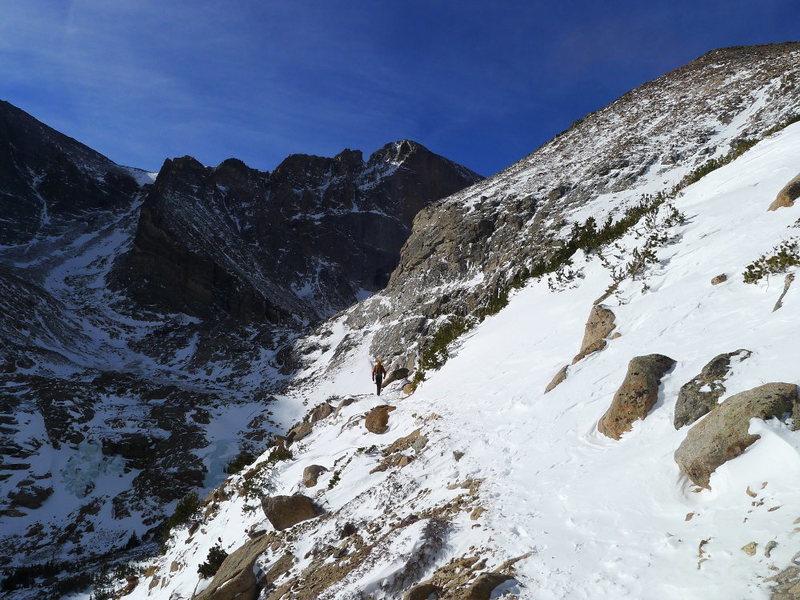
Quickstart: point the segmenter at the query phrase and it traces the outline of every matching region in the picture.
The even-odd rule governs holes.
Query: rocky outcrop
[[[416,585],[406,592],[403,597],[403,600],[429,600],[438,598],[445,591],[440,587],[430,583],[424,583]]]
[[[382,388],[386,388],[390,384],[396,381],[403,380],[407,378],[409,374],[409,369],[405,368],[399,368],[392,370],[382,384]]]
[[[479,575],[475,582],[470,586],[465,596],[465,600],[489,600],[492,596],[493,591],[504,583],[513,579],[513,577],[499,573],[490,572]]]
[[[544,394],[548,393],[556,387],[566,380],[568,373],[569,365],[564,365],[556,374],[548,385],[545,389]]]
[[[310,413],[309,418],[311,424],[315,423],[326,418],[334,413],[334,408],[327,401],[315,407]]]
[[[286,529],[300,522],[317,517],[323,512],[315,504],[311,498],[301,494],[295,494],[291,496],[282,495],[262,498],[262,508],[266,516],[275,529],[279,531]]]
[[[786,186],[779,191],[775,199],[768,208],[768,211],[774,211],[780,208],[793,206],[795,201],[800,195],[800,174],[789,181]]]
[[[657,402],[658,392],[662,377],[674,366],[675,361],[667,356],[656,354],[634,357],[630,362],[625,379],[615,395],[611,405],[598,423],[598,430],[605,435],[614,439],[620,439],[622,434],[630,430],[634,421],[646,418],[650,410]]]
[[[191,157],[166,160],[142,207],[132,250],[117,263],[113,282],[142,304],[201,317],[231,316],[239,320],[289,324],[319,320],[353,304],[363,291],[375,292],[385,286],[399,259],[399,251],[408,236],[413,218],[426,205],[480,180],[480,176],[408,140],[386,145],[365,161],[359,151],[346,150],[332,158],[301,155],[289,156],[271,173],[257,171],[232,158],[215,167],[205,167]]]
[[[733,352],[718,355],[705,365],[699,374],[681,387],[675,406],[674,425],[676,429],[693,423],[716,407],[719,399],[725,392],[724,380],[730,375],[731,361],[739,362],[750,357],[752,353],[748,350],[740,349]]]
[[[388,430],[389,413],[395,409],[395,407],[388,405],[382,405],[374,408],[365,414],[365,426],[368,431],[378,434],[385,434]]]
[[[790,413],[795,414],[798,401],[798,390],[796,384],[782,383],[770,383],[732,396],[717,406],[701,421],[692,427],[675,453],[675,459],[682,472],[686,474],[696,485],[709,489],[710,475],[722,464],[740,455],[761,436],[748,433],[750,418],[768,419]]]

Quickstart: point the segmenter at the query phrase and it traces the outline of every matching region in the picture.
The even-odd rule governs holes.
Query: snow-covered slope
[[[350,333],[345,314],[325,325],[328,347],[311,355],[307,375],[322,372],[333,361],[336,367],[293,393],[310,407],[328,401],[338,411],[314,424],[311,434],[291,446],[291,459],[269,462],[266,455],[221,486],[189,530],[177,528],[163,556],[143,563],[130,598],[188,598],[204,589],[203,598],[225,598],[225,580],[263,598],[487,598],[696,599],[767,598],[774,583],[767,580],[793,561],[797,544],[796,520],[800,515],[800,432],[792,431],[792,419],[750,420],[750,432],[761,436],[744,454],[715,469],[708,490],[695,485],[680,471],[672,456],[690,429],[672,427],[677,394],[715,355],[744,348],[753,355],[731,366],[722,400],[770,381],[798,384],[798,291],[790,286],[778,310],[773,310],[784,289],[784,275],[772,275],[755,284],[742,281],[746,266],[784,241],[798,238],[798,207],[766,212],[777,192],[797,173],[800,162],[800,123],[765,138],[741,156],[689,186],[600,252],[576,255],[568,268],[529,282],[511,295],[509,304],[450,345],[450,358],[409,396],[393,383],[381,397],[370,394],[370,339],[391,323],[376,317],[344,359],[333,351]],[[600,434],[596,426],[623,381],[630,358],[653,353],[666,354],[677,362],[662,380],[655,406],[617,441]],[[603,303],[616,314],[616,333],[604,348],[571,366],[566,381],[544,395],[552,376],[579,350],[585,321],[595,300],[616,281],[616,287]],[[325,513],[276,533],[260,507],[259,495],[308,494]],[[196,574],[214,544],[231,553],[241,546],[239,572],[227,560],[214,582]],[[363,417],[375,408],[389,404],[387,432],[369,432]],[[655,255],[631,276],[618,276],[646,243]],[[313,488],[302,485],[304,468],[316,464],[327,468]],[[607,194],[591,204],[598,215],[615,208],[617,198]],[[727,274],[727,281],[712,286],[712,277]]]

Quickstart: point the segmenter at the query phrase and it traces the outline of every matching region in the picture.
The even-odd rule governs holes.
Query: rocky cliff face
[[[208,169],[189,157],[166,161],[143,204],[132,250],[122,257],[114,276],[118,285],[143,304],[202,317],[226,315],[245,321],[258,321],[284,325],[306,324],[332,314],[385,286],[399,259],[399,251],[408,236],[414,215],[428,204],[479,180],[479,176],[409,140],[389,144],[364,161],[360,152],[347,150],[332,158],[297,155],[289,157],[271,173],[255,171],[234,158]]]
[[[480,313],[492,299],[507,290],[510,282],[564,246],[573,223],[582,223],[590,214],[599,225],[609,217],[617,221],[625,210],[646,195],[667,193],[691,172],[725,156],[743,142],[754,141],[800,111],[797,87],[800,83],[800,43],[717,49],[678,69],[629,92],[606,107],[583,118],[555,138],[504,171],[422,210],[415,220],[413,230],[384,294],[350,312],[349,322],[356,333],[378,318],[393,323],[374,334],[372,354],[393,358],[409,367],[416,362],[420,349],[441,325],[443,316],[466,318]]]

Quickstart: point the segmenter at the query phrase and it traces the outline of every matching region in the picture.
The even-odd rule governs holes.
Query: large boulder
[[[195,597],[195,600],[256,600],[259,594],[261,586],[256,578],[253,567],[257,558],[266,551],[276,539],[271,535],[263,535],[255,539],[249,541],[226,557],[208,587]],[[262,585],[271,584],[270,577],[276,578],[270,571]],[[278,562],[285,562],[287,558],[283,557]]]
[[[326,418],[334,413],[334,409],[327,401],[315,407],[310,413],[310,423],[313,424],[321,420]]]
[[[500,573],[488,572],[480,575],[470,587],[465,595],[466,600],[488,600],[496,596],[492,593],[500,586],[514,578]]]
[[[674,419],[674,427],[677,429],[693,423],[716,407],[719,399],[726,392],[723,383],[730,374],[732,361],[741,361],[750,357],[752,353],[748,350],[740,349],[733,352],[718,355],[705,365],[699,374],[681,387],[676,403]]]
[[[409,374],[409,369],[405,368],[399,368],[391,371],[386,379],[382,382],[382,388],[386,387],[390,384],[394,382],[399,380],[403,380],[407,378]]]
[[[740,455],[761,436],[748,433],[751,418],[766,419],[781,416],[790,412],[794,414],[798,399],[797,385],[788,383],[769,383],[732,396],[716,407],[702,420],[689,430],[686,437],[676,451],[674,457],[681,470],[696,484],[709,489],[710,476],[719,466]]]
[[[786,186],[779,191],[775,199],[769,207],[768,211],[774,211],[782,207],[790,207],[794,205],[794,201],[800,196],[800,174],[799,174],[788,182]]]
[[[605,435],[614,439],[620,439],[623,433],[630,430],[634,421],[644,419],[657,400],[660,383],[664,374],[674,366],[675,361],[667,356],[656,354],[634,357],[630,362],[625,379],[615,395],[611,405],[598,423],[598,430]]]
[[[388,430],[389,412],[395,410],[395,407],[388,405],[382,405],[374,408],[365,414],[365,426],[367,430],[373,433],[380,434],[386,433]]]
[[[602,350],[607,344],[606,339],[616,327],[615,322],[615,314],[609,309],[601,305],[595,305],[592,309],[588,320],[586,324],[584,336],[579,353],[573,359],[572,365],[576,363],[592,353]]]
[[[317,517],[323,512],[315,504],[311,498],[301,494],[295,494],[291,496],[282,495],[262,498],[262,508],[266,516],[275,529],[279,531],[286,529],[300,522]]]

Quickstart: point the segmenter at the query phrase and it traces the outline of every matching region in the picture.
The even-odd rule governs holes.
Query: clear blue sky
[[[305,153],[332,156],[345,147],[371,152],[390,141],[408,137],[487,176],[511,164],[580,117],[607,104],[625,92],[716,47],[800,40],[800,3],[795,0],[674,0],[669,2],[573,0],[485,1],[187,0],[0,0],[0,97],[123,164],[158,170],[164,158],[189,154],[210,165],[234,156],[261,170],[271,170],[289,153]]]

